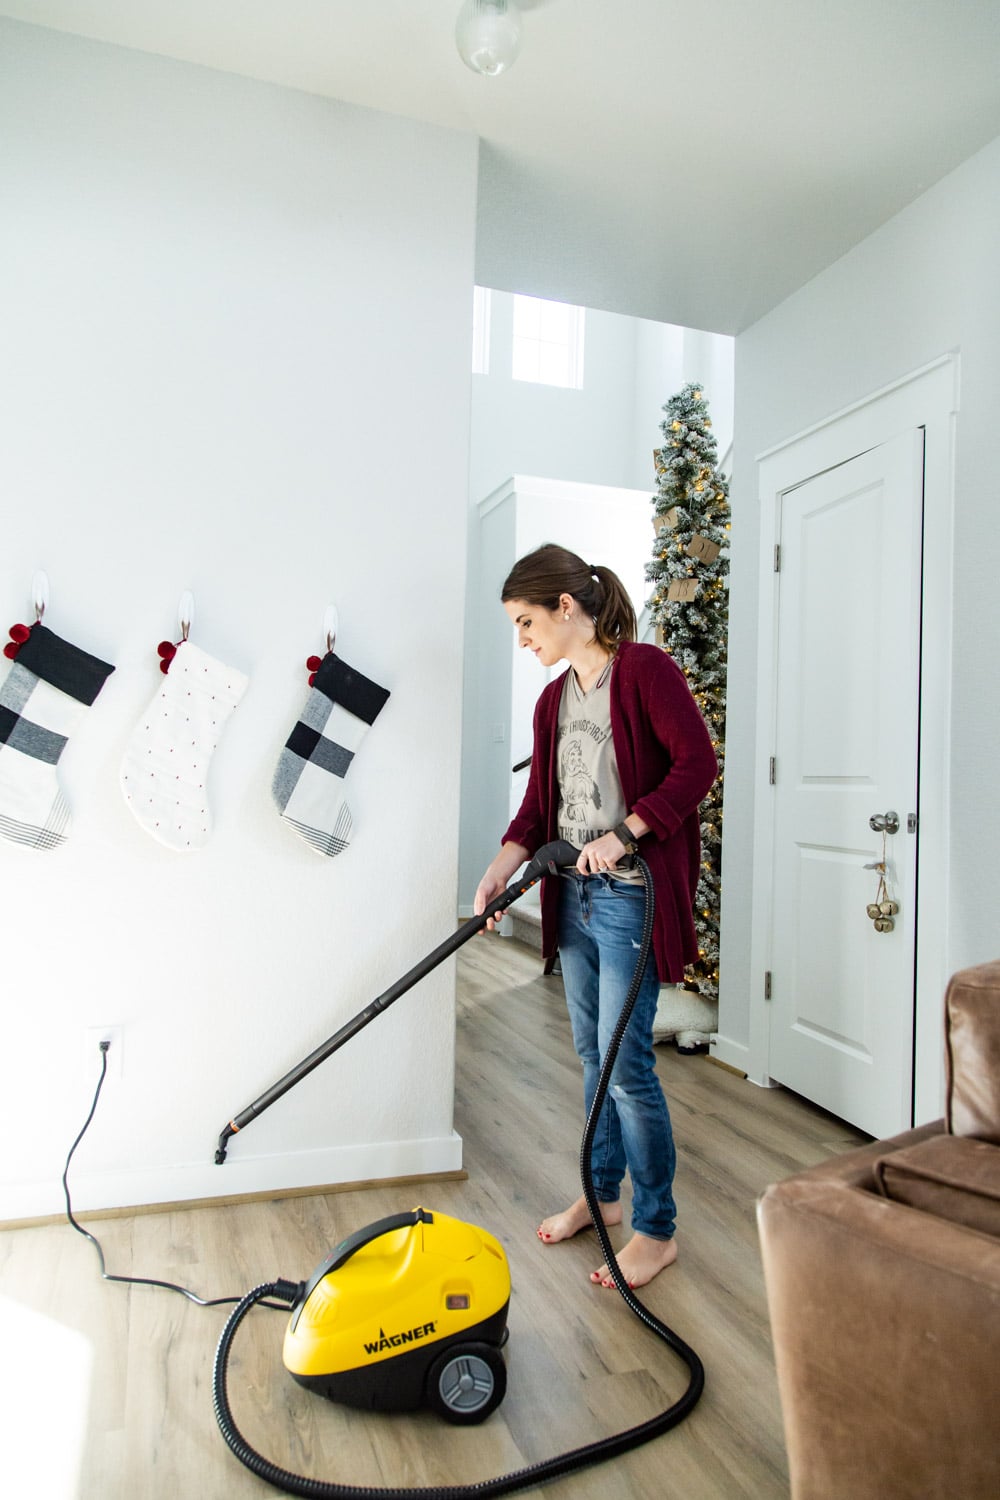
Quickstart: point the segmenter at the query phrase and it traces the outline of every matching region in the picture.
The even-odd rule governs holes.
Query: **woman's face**
[[[532,651],[543,666],[550,667],[565,657],[572,635],[570,624],[564,620],[564,609],[560,607],[550,611],[544,607],[532,605],[523,600],[504,600],[504,607],[517,630],[519,646]]]

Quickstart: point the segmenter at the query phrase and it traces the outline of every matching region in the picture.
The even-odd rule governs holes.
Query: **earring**
[[[568,621],[570,617],[569,612],[564,612],[564,613],[563,617],[564,621]]]

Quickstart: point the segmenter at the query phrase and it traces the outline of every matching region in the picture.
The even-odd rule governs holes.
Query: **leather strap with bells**
[[[872,919],[875,931],[880,933],[891,932],[894,928],[894,917],[899,911],[899,904],[889,898],[886,882],[886,834],[883,830],[883,840],[882,859],[865,868],[872,868],[879,872],[879,879],[875,901],[867,904],[865,913]]]

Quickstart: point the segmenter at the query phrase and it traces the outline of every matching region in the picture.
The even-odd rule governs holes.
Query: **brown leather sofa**
[[[1000,961],[956,973],[948,987],[945,1002],[947,1089],[945,1119],[842,1155],[767,1188],[758,1205],[758,1224],[794,1500],[997,1500],[1000,1495]]]

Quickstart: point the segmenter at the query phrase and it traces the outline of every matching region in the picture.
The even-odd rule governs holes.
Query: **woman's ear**
[[[558,609],[562,614],[564,619],[568,619],[572,613],[574,602],[573,598],[569,593],[565,592],[559,596],[558,605]]]

